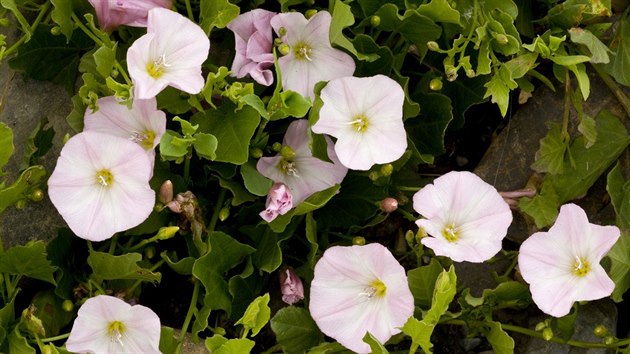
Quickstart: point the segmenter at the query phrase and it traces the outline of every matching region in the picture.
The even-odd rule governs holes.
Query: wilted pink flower
[[[589,223],[587,216],[583,209],[574,204],[566,204],[561,207],[555,223],[547,232],[536,232],[521,244],[518,260],[519,268],[524,280],[529,283],[533,300],[543,312],[556,317],[561,317],[568,314],[574,302],[594,300],[609,296],[616,286],[600,264],[601,260],[617,241],[620,236],[620,230],[615,226],[602,226]]]
[[[146,219],[152,211],[155,201],[155,194],[149,185],[152,172],[152,163],[145,151],[137,144],[127,139],[101,133],[87,131],[76,135],[69,139],[62,149],[54,171],[48,181],[48,190],[50,199],[73,232],[79,237],[93,241],[100,241],[110,238],[116,232],[123,231],[138,225]]]
[[[282,295],[282,299],[286,304],[292,305],[296,303],[304,298],[304,292],[303,285],[301,279],[297,275],[292,268],[288,267],[282,272],[280,272],[280,286]]]
[[[355,68],[355,63],[351,56],[340,50],[332,48],[329,37],[331,21],[331,14],[326,11],[320,11],[308,20],[300,13],[295,12],[278,14],[271,19],[271,25],[284,44],[290,47],[288,54],[278,59],[282,78],[283,89],[295,91],[305,97],[314,98],[314,87],[317,82],[330,80],[336,78],[353,75]]]
[[[284,183],[292,194],[294,206],[298,205],[312,194],[341,183],[347,172],[347,168],[340,163],[334,151],[332,142],[327,138],[328,146],[328,156],[333,162],[323,161],[313,156],[309,145],[308,120],[302,119],[293,121],[289,126],[284,137],[284,145],[288,146],[294,151],[294,156],[289,158],[280,155],[260,158],[257,164],[257,170],[264,176],[276,182]]]
[[[509,206],[498,193],[496,189],[471,172],[450,172],[435,179],[433,183],[425,186],[413,196],[413,208],[425,218],[415,222],[431,236],[422,239],[422,244],[432,249],[436,255],[446,256],[457,262],[465,261],[479,263],[492,258],[502,247],[502,241],[512,220],[512,216]]]
[[[401,86],[395,81],[383,75],[378,75],[371,77],[360,78],[354,77],[347,77],[331,80],[321,92],[321,98],[323,102],[318,121],[312,127],[313,132],[321,134],[328,134],[337,138],[335,150],[342,164],[350,169],[361,170],[368,170],[375,164],[382,164],[394,161],[402,156],[407,146],[407,140],[402,118],[402,112],[405,95]]]
[[[68,339],[65,345],[68,351],[76,353],[161,353],[159,349],[160,334],[161,330],[159,317],[149,308],[141,305],[131,305],[116,297],[104,295],[100,295],[89,299],[80,307]]]
[[[270,222],[274,220],[277,216],[286,214],[293,206],[293,198],[290,191],[284,183],[274,183],[268,193],[266,204],[266,209],[259,214],[265,221]]]
[[[202,63],[206,60],[210,46],[210,42],[204,31],[198,25],[176,12],[161,8],[155,8],[149,11],[147,33],[132,43],[127,52],[127,59],[129,72],[134,84],[134,98],[145,99],[153,98],[167,86],[172,86],[182,91],[192,94],[200,93],[205,81],[202,75],[201,68]]]
[[[166,117],[165,113],[157,109],[157,103],[155,98],[145,100],[135,99],[131,109],[117,101],[114,96],[107,96],[99,99],[97,103],[99,108],[95,113],[87,108],[84,119],[84,131],[95,131],[117,136],[128,139],[136,143],[147,151],[152,161],[154,160],[155,152],[154,148],[158,145],[160,140],[166,129]]]
[[[273,66],[274,58],[272,51],[272,31],[270,20],[276,13],[262,9],[256,9],[239,15],[226,26],[235,33],[235,47],[236,51],[231,70],[234,77],[241,78],[248,75],[262,85],[268,86],[273,83],[273,75],[270,69]]]
[[[367,331],[383,344],[393,335],[399,333],[400,329],[414,312],[414,300],[409,288],[405,270],[393,256],[389,250],[382,245],[374,243],[363,246],[336,246],[329,248],[315,266],[313,280],[311,284],[309,310],[313,318],[322,332],[336,340],[350,350],[361,353],[370,353],[370,347],[362,340]]]
[[[147,27],[147,15],[149,10],[155,7],[170,8],[172,0],[89,0],[96,12],[99,24],[104,31],[111,31],[121,25],[125,25],[137,27]]]

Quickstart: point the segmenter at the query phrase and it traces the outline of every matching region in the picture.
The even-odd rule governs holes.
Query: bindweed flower
[[[281,71],[283,89],[295,91],[305,97],[314,98],[314,87],[317,82],[353,75],[355,68],[354,60],[346,53],[331,46],[329,38],[329,34],[331,23],[331,14],[326,11],[320,11],[308,20],[301,14],[296,12],[288,13],[280,13],[272,18],[271,25],[284,44],[289,47],[288,53],[277,60]]]
[[[86,300],[79,310],[68,339],[65,345],[68,351],[76,353],[161,353],[159,349],[160,332],[161,330],[159,317],[149,308],[141,305],[131,305],[116,297],[104,295],[100,295]]]
[[[421,239],[422,244],[432,249],[436,255],[448,257],[457,262],[465,261],[479,263],[492,258],[502,247],[502,241],[512,220],[512,216],[509,205],[502,198],[494,187],[490,185],[474,174],[469,172],[450,172],[435,179],[433,183],[425,186],[413,196],[413,208],[425,218],[416,222],[419,227],[427,232],[430,237],[425,237]]]
[[[111,135],[87,131],[76,135],[68,140],[62,149],[54,171],[48,181],[48,191],[50,199],[73,232],[79,237],[93,241],[100,241],[110,238],[115,233],[138,225],[148,217],[154,207],[155,195],[149,184],[152,173],[152,162],[142,148],[130,140]]]
[[[393,335],[399,333],[400,329],[414,312],[414,300],[409,288],[405,271],[387,248],[377,243],[362,246],[336,246],[329,248],[315,266],[313,280],[311,284],[309,309],[313,318],[322,332],[336,340],[350,350],[361,353],[370,353],[370,346],[362,341],[367,331],[383,344]]]
[[[94,8],[97,16],[100,27],[105,31],[111,31],[122,25],[126,25],[136,27],[147,27],[147,15],[149,10],[156,7],[167,8],[171,7],[172,0],[88,0]]]
[[[298,302],[304,298],[304,292],[303,285],[301,279],[297,275],[292,268],[288,267],[281,272],[279,276],[280,280],[280,287],[282,295],[282,299],[286,304],[292,305]]]
[[[113,96],[99,98],[98,102],[99,110],[94,112],[87,108],[84,119],[84,131],[94,131],[122,137],[134,142],[146,150],[152,162],[155,156],[155,152],[154,148],[158,145],[160,140],[166,129],[166,117],[165,113],[157,109],[157,103],[155,98],[144,100],[137,99],[133,101],[131,110],[125,105],[120,104]]]
[[[615,226],[602,226],[589,223],[587,216],[583,209],[574,204],[566,204],[561,207],[554,225],[546,232],[536,232],[521,244],[518,260],[519,268],[524,280],[529,283],[533,300],[542,311],[552,316],[561,317],[569,313],[574,302],[594,300],[609,296],[616,286],[599,263],[620,237],[620,230]]]
[[[148,13],[147,33],[132,43],[127,52],[128,69],[134,85],[134,97],[140,99],[146,99],[153,98],[167,86],[172,86],[182,91],[192,94],[200,93],[204,85],[204,79],[201,72],[201,65],[207,58],[210,46],[209,39],[199,26],[177,12],[160,8],[154,8]]]
[[[259,215],[266,221],[269,222],[273,221],[277,216],[286,214],[293,206],[293,197],[287,186],[282,183],[274,183],[270,189],[267,196],[265,208]]]
[[[273,75],[270,69],[273,65],[274,61],[274,57],[272,51],[272,34],[271,19],[276,13],[262,9],[256,9],[240,15],[228,24],[227,28],[233,31],[235,36],[235,57],[231,67],[232,75],[238,78],[244,77],[248,75],[262,85],[268,86],[273,83]]]
[[[359,170],[368,170],[375,164],[382,164],[394,161],[401,157],[407,146],[406,134],[402,119],[402,110],[405,96],[402,87],[395,81],[383,75],[364,78],[347,77],[331,80],[321,92],[321,98],[323,102],[318,121],[312,127],[313,133],[328,134],[337,138],[335,150],[342,164],[350,169]]]
[[[276,182],[284,183],[288,188],[293,198],[293,206],[296,206],[314,193],[328,188],[340,183],[344,178],[347,172],[347,168],[340,164],[333,149],[331,141],[327,138],[328,148],[328,155],[332,162],[323,161],[313,156],[309,146],[308,127],[308,120],[302,119],[291,122],[284,136],[284,145],[292,150],[292,154],[279,155],[272,157],[261,157],[257,164],[257,170],[264,176]]]

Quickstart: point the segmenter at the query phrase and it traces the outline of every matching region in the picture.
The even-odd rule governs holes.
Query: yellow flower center
[[[293,175],[291,176],[299,177],[297,168],[296,167],[294,162],[288,160],[283,158],[277,165],[281,172],[282,171],[284,174],[289,175]]]
[[[459,238],[459,232],[456,227],[452,224],[449,224],[451,225],[447,225],[442,231],[442,234],[445,239],[449,242],[456,242]]]
[[[111,187],[114,181],[114,177],[112,173],[108,170],[106,169],[102,169],[96,173],[96,182],[103,187]]]
[[[386,286],[383,282],[378,279],[375,279],[371,284],[371,288],[374,289],[374,296],[381,298],[385,296],[386,292]]]
[[[357,132],[363,133],[367,130],[369,126],[369,122],[367,117],[363,115],[359,115],[353,118],[355,119],[347,124],[351,125]]]
[[[153,148],[153,144],[155,139],[155,134],[152,130],[147,130],[143,132],[132,132],[130,139],[141,146],[146,150],[149,150]]]
[[[311,54],[312,56],[312,49],[307,45],[301,42],[294,46],[294,54],[297,59],[304,60],[312,61]]]
[[[573,265],[573,273],[577,276],[582,277],[589,273],[590,270],[590,266],[589,262],[585,259],[581,257],[575,256],[575,261]]]
[[[109,335],[111,339],[111,341],[116,342],[123,346],[123,343],[121,339],[125,331],[125,327],[123,323],[119,321],[114,321],[109,323],[107,330]]]
[[[166,59],[164,54],[162,54],[159,58],[153,61],[148,63],[146,68],[149,75],[154,78],[156,79],[161,77],[164,73],[166,68],[170,66],[171,65],[166,63]]]

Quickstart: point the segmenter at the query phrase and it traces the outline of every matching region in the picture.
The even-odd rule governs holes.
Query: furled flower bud
[[[171,181],[167,180],[161,185],[158,197],[159,201],[163,203],[163,204],[167,204],[173,200],[173,185]]]
[[[548,328],[543,329],[542,334],[543,339],[547,341],[550,341],[554,336],[553,330],[551,328],[547,327]]]
[[[509,41],[507,36],[504,34],[497,34],[495,38],[499,44],[503,45],[508,44]]]
[[[599,325],[594,328],[594,335],[600,338],[602,338],[608,335],[608,329],[603,325]]]
[[[278,46],[278,50],[282,55],[286,55],[289,54],[290,50],[290,47],[286,44],[282,44]]]
[[[371,25],[375,27],[379,26],[381,22],[381,18],[378,16],[375,15],[371,17],[370,20]]]
[[[286,214],[293,206],[293,197],[290,191],[286,185],[282,183],[274,183],[268,193],[265,209],[259,214],[265,221],[270,222],[274,220],[277,216]]]
[[[437,42],[433,41],[428,41],[427,44],[428,49],[432,51],[439,51],[440,49],[439,44]]]
[[[308,19],[309,19],[319,12],[315,9],[308,9],[304,14],[305,18]]]
[[[292,305],[296,303],[304,298],[304,292],[303,285],[301,279],[297,276],[292,268],[289,267],[284,269],[284,271],[280,272],[280,287],[282,295],[282,299],[286,304]]]
[[[33,201],[37,202],[43,200],[44,196],[44,192],[39,188],[37,188],[31,192],[28,197]]]
[[[352,244],[355,245],[362,246],[366,244],[366,240],[364,237],[360,236],[354,236],[352,240]]]
[[[394,198],[390,197],[386,197],[388,198],[383,199],[380,204],[380,209],[386,213],[391,213],[398,209],[398,201]]]
[[[256,148],[251,148],[249,152],[251,157],[257,159],[262,157],[263,156],[263,152],[262,149],[255,147]]]
[[[46,332],[42,322],[38,317],[34,314],[36,310],[35,306],[31,304],[28,308],[24,309],[22,313],[22,319],[25,324],[27,329],[32,333],[37,336],[45,336]]]
[[[429,86],[429,88],[433,91],[440,91],[443,87],[443,83],[441,79],[442,78],[434,78],[430,81]]]
[[[161,227],[158,231],[156,235],[157,239],[162,240],[170,239],[171,238],[178,232],[180,228],[177,226],[168,226],[166,227]]]

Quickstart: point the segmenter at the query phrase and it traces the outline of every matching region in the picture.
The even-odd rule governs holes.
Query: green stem
[[[92,32],[88,27],[84,25],[80,19],[76,16],[77,15],[73,13],[72,12],[71,17],[75,23],[79,28],[80,29],[98,45],[100,46],[104,46],[104,44],[101,39]]]
[[[422,189],[422,187],[417,187],[401,186],[397,186],[399,187],[395,187],[400,191],[416,192]]]
[[[630,98],[627,97],[623,91],[617,84],[612,77],[603,70],[600,65],[592,64],[593,67],[602,80],[608,87],[612,92],[622,106],[625,111],[627,116],[630,117]]]
[[[399,208],[395,211],[401,214],[407,219],[410,221],[416,221],[418,218],[405,210],[401,208]]]
[[[195,21],[191,4],[190,5],[190,0],[185,0],[185,2],[187,13],[188,18],[192,21],[195,22]]]
[[[562,134],[568,136],[568,128],[570,116],[571,100],[571,86],[569,72],[567,69],[565,72],[565,84],[563,116],[562,127]]]
[[[190,164],[191,158],[190,154],[187,154],[185,158],[184,165],[184,180],[188,182],[189,181],[190,173]]]
[[[57,336],[45,338],[41,339],[41,342],[44,343],[53,342],[68,338],[70,335],[70,333],[66,333],[66,334],[59,335]]]
[[[50,1],[46,1],[42,6],[38,15],[30,27],[30,31],[33,32],[38,26],[47,12],[50,5]],[[22,43],[26,41],[26,36],[23,36],[10,47],[2,53],[4,57],[5,56],[9,55],[18,49]]]
[[[210,233],[214,231],[219,218],[219,215],[223,205],[226,193],[226,189],[222,188],[217,199],[215,206],[208,228],[208,232]]]
[[[277,352],[281,352],[282,348],[280,344],[276,344],[261,354],[269,354]]]
[[[193,314],[197,312],[197,302],[200,290],[200,280],[195,280],[194,287],[188,311],[186,315],[184,323],[182,326],[180,334],[179,343],[175,351],[175,354],[179,354],[186,334],[188,331],[188,327],[192,319]]]
[[[133,293],[135,290],[144,280],[137,280],[131,287],[127,289],[127,294],[133,294]],[[165,261],[163,258],[162,260],[158,261],[154,266],[149,269],[150,271],[151,272],[152,272],[159,268]]]

